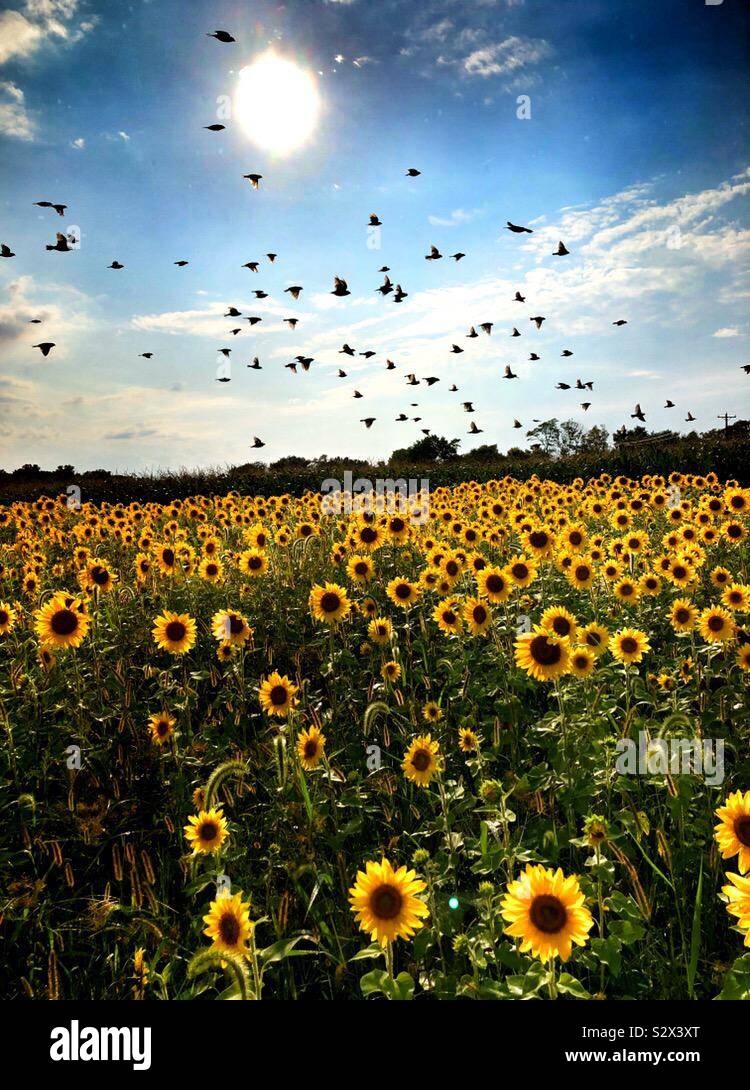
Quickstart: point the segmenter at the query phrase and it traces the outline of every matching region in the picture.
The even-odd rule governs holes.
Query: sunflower
[[[484,634],[490,625],[492,620],[492,612],[488,605],[479,598],[471,597],[466,599],[463,606],[463,617],[467,624],[473,636]]]
[[[188,819],[188,823],[184,828],[185,836],[194,854],[218,852],[228,837],[227,823],[221,808],[214,808],[208,811],[202,809],[197,816],[192,816]]]
[[[161,746],[168,742],[173,735],[176,722],[175,718],[167,712],[160,712],[151,715],[149,718],[149,726],[152,740],[157,746]]]
[[[269,677],[262,681],[259,691],[259,697],[262,708],[270,716],[276,716],[280,718],[286,718],[292,708],[296,703],[297,686],[292,683],[286,675],[282,676],[277,672],[273,672]]]
[[[347,573],[352,580],[361,585],[368,583],[373,577],[375,569],[372,560],[368,557],[360,555],[355,555],[350,558],[347,564]]]
[[[401,667],[395,660],[391,660],[384,663],[381,668],[381,675],[384,680],[392,682],[398,681],[402,672]]]
[[[200,578],[207,582],[214,584],[220,582],[223,576],[223,565],[219,559],[212,557],[205,557],[200,563],[198,567],[198,574]]]
[[[530,560],[524,557],[519,557],[506,566],[505,573],[515,586],[526,588],[533,581],[537,573],[536,565]]]
[[[629,628],[625,628],[613,634],[610,641],[609,649],[614,656],[625,665],[642,661],[643,653],[652,650],[646,634],[641,631]]]
[[[545,611],[540,619],[539,628],[553,638],[575,640],[577,633],[577,621],[573,614],[561,606],[550,606]]]
[[[566,570],[566,576],[571,585],[577,589],[588,589],[593,585],[594,579],[594,572],[591,562],[585,558],[575,558]]]
[[[690,599],[682,598],[674,601],[669,611],[669,620],[675,632],[687,632],[692,630],[695,624],[697,615],[697,611]]]
[[[307,770],[313,770],[324,756],[326,737],[314,724],[309,729],[301,731],[297,738],[297,753],[303,767]]]
[[[401,766],[406,777],[420,787],[427,787],[435,773],[439,771],[441,766],[440,746],[437,740],[433,740],[430,734],[417,736],[411,743],[406,752]]]
[[[738,859],[737,865],[741,873],[750,872],[750,790],[743,793],[738,790],[728,796],[726,803],[714,812],[721,821],[715,827],[715,838],[720,849],[722,858],[727,859],[737,855]]]
[[[736,626],[730,612],[722,607],[714,606],[703,610],[698,618],[699,629],[702,637],[707,643],[716,644],[728,642],[734,639],[736,632]]]
[[[538,681],[550,681],[555,680],[567,672],[569,660],[569,648],[566,640],[551,639],[548,633],[537,627],[533,632],[521,635],[515,642],[515,663]]]
[[[746,612],[750,604],[750,589],[747,585],[734,583],[729,586],[724,590],[721,600],[724,605],[729,609],[736,612]]]
[[[617,581],[614,588],[614,594],[619,600],[628,604],[637,602],[639,595],[639,590],[637,584],[631,579],[626,577]]]
[[[610,634],[608,629],[597,622],[591,622],[579,631],[578,638],[582,644],[590,650],[596,658],[606,653],[610,639]]]
[[[383,947],[397,938],[409,938],[424,925],[424,918],[430,914],[427,906],[418,895],[426,889],[426,883],[417,877],[416,872],[403,866],[395,870],[387,859],[380,862],[367,861],[365,871],[358,871],[355,884],[349,891],[351,908],[361,929],[366,932]]]
[[[222,663],[228,662],[234,659],[237,655],[238,645],[227,641],[222,641],[217,645],[216,655],[217,659]]]
[[[746,672],[750,673],[750,643],[744,643],[738,648],[736,662],[740,669]]]
[[[506,933],[522,940],[520,950],[544,961],[550,961],[558,955],[564,963],[570,957],[573,943],[583,946],[593,925],[593,917],[587,908],[576,875],[565,877],[561,869],[553,871],[542,866],[528,864],[519,878],[509,884],[501,905],[502,914],[507,922]]]
[[[478,734],[471,728],[465,727],[459,729],[459,739],[458,743],[461,750],[466,753],[477,752],[480,747],[480,740]]]
[[[35,612],[35,628],[41,644],[49,648],[63,649],[70,647],[77,648],[88,633],[90,619],[82,602],[78,599],[59,591],[40,609]]]
[[[169,651],[173,654],[182,654],[188,651],[196,644],[196,621],[187,614],[177,614],[166,610],[156,618],[152,632],[154,640],[160,649]]]
[[[0,635],[5,635],[12,630],[17,620],[17,615],[15,610],[8,603],[0,602]]]
[[[377,617],[369,622],[367,630],[369,638],[376,644],[382,646],[388,643],[392,637],[393,631],[393,626],[389,619],[381,617]]]
[[[99,559],[93,558],[88,560],[85,568],[80,577],[80,583],[86,589],[106,593],[112,590],[117,579],[117,575],[111,571],[106,561]]]
[[[434,609],[432,615],[441,631],[447,635],[460,633],[462,626],[462,617],[455,599],[446,599],[437,604]]]
[[[728,899],[727,912],[737,918],[737,927],[745,933],[744,945],[750,947],[750,876],[743,877],[729,872],[727,876],[731,885],[727,885],[722,888],[722,892]]]
[[[594,672],[595,666],[595,657],[591,650],[585,646],[580,646],[573,648],[570,654],[569,669],[571,674],[579,678],[584,678],[589,676]]]
[[[170,545],[163,544],[154,546],[155,557],[160,571],[165,575],[173,575],[177,569],[177,556],[174,547]]]
[[[268,568],[268,560],[264,551],[258,548],[250,548],[240,553],[237,562],[240,572],[250,577],[257,577],[265,573]]]
[[[331,625],[336,624],[348,615],[352,607],[345,590],[337,584],[326,582],[323,587],[316,583],[310,591],[309,600],[309,606],[311,614],[315,620]]]
[[[440,721],[443,717],[443,712],[439,705],[436,701],[429,701],[422,707],[422,716],[427,722],[436,723]]]
[[[416,602],[420,593],[420,588],[414,583],[408,580],[401,578],[393,578],[386,587],[388,596],[394,604],[404,609],[408,608]]]
[[[207,925],[203,933],[212,940],[212,949],[223,954],[244,957],[248,953],[247,944],[252,934],[253,925],[249,917],[250,904],[242,900],[241,893],[231,894],[224,892],[211,902],[208,914],[202,918]]]
[[[487,598],[490,602],[500,604],[508,601],[512,588],[512,584],[507,574],[497,567],[486,567],[476,573],[477,592],[480,596]]]
[[[251,639],[253,632],[246,619],[242,614],[231,610],[223,610],[214,614],[211,622],[213,635],[218,642],[234,645],[242,645]]]

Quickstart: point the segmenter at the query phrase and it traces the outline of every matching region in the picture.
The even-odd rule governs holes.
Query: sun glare
[[[320,99],[314,77],[295,63],[269,51],[241,71],[234,101],[234,115],[248,138],[260,148],[278,155],[287,154],[304,144],[310,137],[315,127],[320,111]]]

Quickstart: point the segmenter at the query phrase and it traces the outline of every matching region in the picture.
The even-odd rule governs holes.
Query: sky
[[[750,415],[748,330],[750,9],[744,0],[423,0],[289,0],[284,4],[261,2],[20,0],[0,12],[0,238],[16,255],[0,261],[0,465],[7,469],[26,463],[140,471],[328,454],[377,459],[431,432],[461,439],[461,452],[483,443],[525,446],[532,421],[554,417],[619,429],[640,402],[650,429],[708,430],[721,412]],[[241,71],[270,50],[311,74],[320,100],[320,116],[307,142],[284,155],[252,141],[233,101]],[[384,264],[408,295],[400,305],[376,292]],[[275,86],[250,107],[272,123],[284,89]],[[71,231],[81,244],[68,253],[46,251],[58,230]],[[216,382],[220,347],[231,348],[231,383]],[[223,317],[230,306],[264,319],[256,325]],[[315,358],[307,374],[284,367],[298,354]],[[595,383],[592,393],[554,388],[579,379]],[[435,385],[407,386],[407,373],[441,378]],[[346,278],[351,295],[332,297],[333,276]],[[64,217],[33,204],[40,199],[68,205]],[[491,336],[466,337],[481,322],[494,322]],[[339,355],[344,341],[373,358]],[[237,39],[226,45],[207,35],[220,28]],[[532,227],[533,234],[511,234],[505,221]],[[46,359],[33,345],[44,340],[56,345]],[[263,175],[257,191],[242,176],[248,172]],[[283,292],[290,285],[304,286],[298,302]],[[367,228],[371,212],[383,222],[377,232]],[[426,262],[431,244],[445,256]],[[561,239],[571,254],[551,255]],[[547,316],[540,332],[528,318]],[[257,275],[241,266],[257,259]],[[503,380],[506,364],[519,378]],[[256,355],[263,370],[246,369]]]

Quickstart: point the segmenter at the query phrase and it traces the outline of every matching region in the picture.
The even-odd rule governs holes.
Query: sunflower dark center
[[[163,736],[168,733],[169,727],[169,723],[165,720],[159,720],[157,724],[157,732],[159,736]]]
[[[78,619],[75,613],[69,609],[58,610],[52,617],[51,622],[51,627],[54,633],[59,636],[65,636],[73,634],[78,629]]]
[[[586,634],[586,643],[590,646],[594,647],[598,647],[602,642],[602,638],[600,634],[595,631],[591,631]]]
[[[412,764],[415,769],[420,772],[424,772],[430,767],[431,757],[428,751],[424,750],[417,750],[413,756],[412,760]]]
[[[575,570],[575,574],[578,579],[582,581],[588,580],[590,576],[590,569],[585,565],[579,565]]]
[[[570,543],[575,546],[580,545],[582,541],[582,534],[578,531],[574,531],[570,533],[569,538]]]
[[[678,608],[675,613],[675,617],[676,621],[680,624],[684,624],[688,622],[690,618],[690,611],[685,608]]]
[[[638,648],[638,642],[632,637],[624,637],[621,642],[621,649],[624,654],[632,654],[636,652]]]
[[[91,570],[91,579],[99,586],[104,585],[108,582],[109,574],[107,570],[101,566],[95,565]]]
[[[492,574],[487,577],[486,584],[486,589],[492,593],[500,593],[504,587],[504,581],[500,575]]]
[[[355,571],[357,575],[363,576],[367,574],[368,570],[368,565],[363,561],[359,561],[355,566]]]
[[[162,553],[162,559],[165,564],[169,566],[173,565],[175,561],[175,555],[173,550],[169,548],[165,548]]]
[[[478,605],[473,608],[472,616],[475,623],[480,624],[484,623],[487,618],[487,612],[484,606]]]
[[[533,925],[539,930],[547,934],[554,934],[560,932],[567,922],[567,912],[564,906],[557,897],[547,894],[540,894],[533,899],[530,908],[530,918]]]
[[[365,526],[361,531],[360,536],[362,543],[370,544],[377,540],[377,531],[371,527]]]
[[[411,594],[411,588],[409,584],[403,583],[399,583],[396,588],[396,595],[399,599],[405,600],[409,598]]]
[[[317,754],[318,746],[316,739],[308,739],[304,745],[304,754],[305,758],[310,759],[314,758]]]
[[[400,518],[393,518],[390,524],[390,528],[392,532],[398,533],[402,532],[405,526],[404,521]]]
[[[734,826],[734,831],[737,838],[743,846],[750,847],[750,815],[743,815],[736,820]]]
[[[527,578],[529,570],[526,564],[520,563],[513,564],[512,572],[514,577],[518,579],[523,579]]]
[[[203,841],[210,842],[216,839],[218,832],[218,826],[213,822],[204,822],[200,827],[200,836]]]
[[[723,618],[718,615],[713,615],[708,620],[708,629],[716,633],[722,631],[725,623]]]
[[[322,596],[320,601],[321,609],[327,613],[333,613],[337,611],[341,604],[340,598],[335,592],[327,591]]]
[[[448,609],[442,613],[443,620],[446,624],[451,625],[456,623],[457,618],[455,613],[452,610]]]
[[[541,634],[534,637],[531,642],[530,647],[531,654],[534,661],[543,666],[552,666],[557,664],[561,660],[562,654],[561,648],[558,644],[550,642],[545,634]]]
[[[175,643],[180,642],[186,636],[186,626],[182,621],[174,620],[167,624],[165,632],[167,639]]]
[[[536,548],[544,548],[548,543],[548,535],[541,531],[532,531],[529,537],[530,544]]]
[[[281,706],[285,704],[287,699],[287,690],[284,686],[279,684],[273,687],[270,692],[270,702],[276,706]]]
[[[9,619],[9,614],[4,610],[0,610],[0,625],[4,625],[8,623]]]
[[[225,913],[221,918],[218,927],[219,933],[223,942],[230,946],[235,946],[239,940],[240,934],[240,925],[235,915],[231,913]]]
[[[370,908],[376,918],[383,920],[395,919],[400,913],[403,902],[402,894],[395,886],[385,884],[376,888],[370,896]]]
[[[620,593],[625,597],[631,596],[634,592],[634,587],[628,583],[624,583],[620,589]]]
[[[555,633],[559,636],[565,637],[569,635],[572,627],[570,622],[566,617],[558,616],[554,618],[552,627]]]

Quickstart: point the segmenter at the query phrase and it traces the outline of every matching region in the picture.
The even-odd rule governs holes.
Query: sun
[[[284,155],[297,149],[310,138],[318,120],[321,104],[316,82],[312,74],[295,63],[269,50],[241,71],[233,105],[233,115],[249,139],[258,147],[277,155]]]

